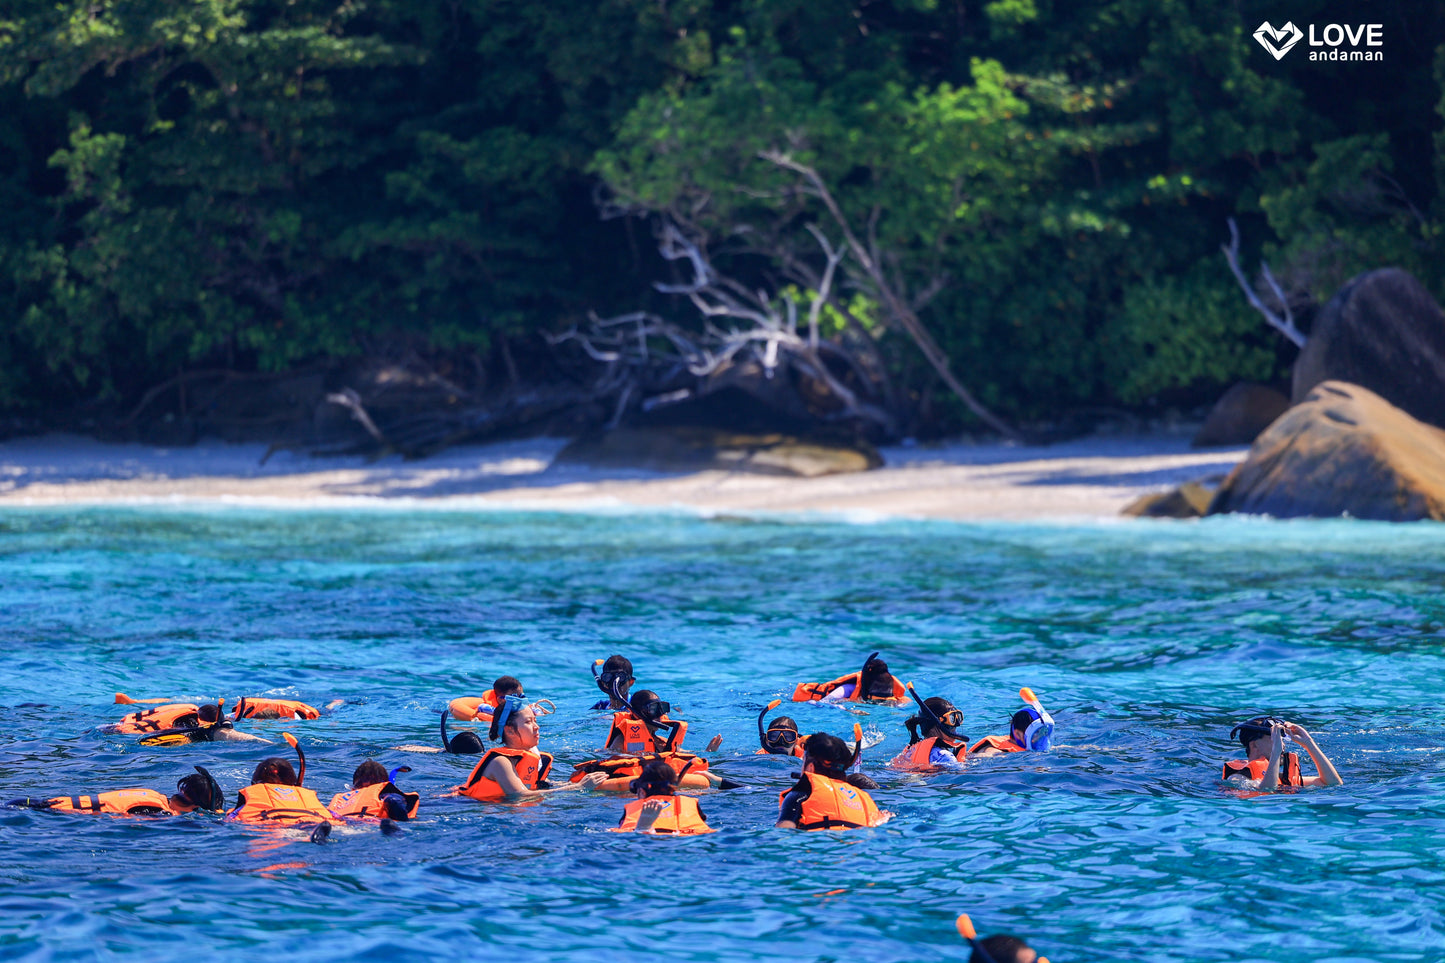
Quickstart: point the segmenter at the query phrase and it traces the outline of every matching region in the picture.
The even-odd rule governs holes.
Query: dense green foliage
[[[1318,302],[1356,271],[1397,263],[1445,294],[1441,142],[1444,12],[1431,0],[1372,7],[1318,0],[1289,4],[1295,24],[1384,20],[1383,63],[1312,63],[1304,43],[1277,63],[1250,36],[1278,5],[1150,0],[602,0],[573,5],[481,0],[422,5],[391,0],[44,0],[14,0],[0,23],[0,408],[133,400],[149,386],[190,367],[275,370],[404,342],[425,350],[483,350],[496,338],[559,329],[588,312],[661,305],[648,286],[662,272],[643,221],[599,218],[597,195],[643,212],[684,214],[722,243],[713,253],[766,284],[772,257],[816,255],[805,226],[831,227],[827,214],[777,156],[815,168],[858,233],[869,233],[904,292],[937,291],[918,312],[965,382],[1003,414],[1028,418],[1075,407],[1199,402],[1237,378],[1276,378],[1293,351],[1248,309],[1218,250],[1231,215],[1241,223],[1247,267],[1266,257],[1299,307]],[[886,320],[874,329],[897,382],[939,429],[967,423],[916,351]]]

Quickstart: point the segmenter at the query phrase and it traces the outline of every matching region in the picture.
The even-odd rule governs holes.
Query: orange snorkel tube
[[[298,757],[299,765],[297,776],[297,786],[303,785],[306,768],[306,762],[304,753],[298,743],[297,739],[290,733],[281,733],[284,739],[296,752]]]

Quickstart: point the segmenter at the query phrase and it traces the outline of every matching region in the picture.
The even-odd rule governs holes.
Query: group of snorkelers
[[[601,756],[576,764],[566,781],[553,780],[554,756],[540,749],[539,715],[548,713],[549,701],[529,703],[517,677],[501,676],[483,696],[452,699],[440,718],[442,752],[481,756],[464,782],[452,792],[482,801],[497,801],[558,791],[601,789],[631,794],[617,829],[684,836],[713,831],[696,798],[682,791],[739,786],[711,769],[708,760],[683,748],[688,722],[671,717],[672,706],[651,689],[635,690],[632,662],[619,654],[594,663],[591,670],[604,698],[591,708],[613,713]],[[826,682],[798,684],[792,701],[900,706],[912,701],[917,711],[905,720],[910,743],[887,764],[890,769],[920,772],[962,769],[968,759],[1049,750],[1056,725],[1030,688],[1019,690],[1025,705],[1011,716],[1008,735],[986,736],[970,745],[960,731],[964,714],[944,696],[925,697],[893,675],[876,651],[855,671]],[[879,784],[857,769],[863,747],[861,728],[855,725],[853,745],[826,731],[804,736],[790,716],[765,717],[782,702],[774,699],[758,714],[759,754],[795,756],[802,763],[793,785],[779,793],[778,828],[842,830],[878,826],[890,818],[869,795]],[[304,783],[305,758],[295,738],[283,733],[299,757],[299,772],[279,756],[262,760],[224,818],[228,821],[280,827],[310,826],[324,839],[334,820],[377,820],[388,833],[417,814],[421,796],[398,789],[395,779],[406,767],[389,770],[370,758],[355,768],[350,787],[325,805]],[[1252,791],[1342,784],[1337,771],[1304,727],[1272,717],[1256,717],[1233,729],[1248,757],[1224,763],[1223,777],[1230,786]],[[255,719],[316,720],[323,711],[296,701],[245,697],[227,719],[224,698],[213,704],[167,703],[131,712],[106,731],[140,735],[143,745],[169,745],[225,739],[264,739],[235,730],[236,721]],[[90,795],[16,799],[10,804],[62,811],[138,815],[165,815],[225,809],[224,794],[208,770],[197,765],[171,795],[148,789],[124,789]],[[473,730],[447,733],[447,718],[487,724],[487,741]],[[1305,749],[1318,775],[1305,776],[1298,754],[1284,750],[1288,741]],[[706,747],[714,751],[722,740],[719,734]],[[116,702],[137,702],[119,693]]]

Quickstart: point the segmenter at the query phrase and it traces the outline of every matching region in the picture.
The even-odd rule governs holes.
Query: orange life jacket
[[[87,796],[56,797],[48,800],[52,811],[98,813],[114,815],[169,815],[173,813],[167,796],[157,791],[148,789],[126,789]]]
[[[934,770],[938,768],[931,760],[931,753],[935,746],[953,754],[958,759],[961,752],[966,756],[962,745],[955,748],[940,744],[937,737],[927,737],[905,748],[890,764],[890,768],[910,770]]]
[[[460,697],[449,701],[449,711],[454,718],[464,721],[471,721],[477,719],[479,715],[489,715],[498,706],[499,701],[494,690],[489,690],[481,697]],[[487,707],[486,712],[481,711],[483,706]]]
[[[238,703],[236,718],[265,719],[294,719],[313,720],[319,718],[320,711],[309,705],[298,701],[245,697],[244,704]]]
[[[969,753],[974,753],[983,748],[990,748],[1002,752],[1018,752],[1027,751],[1015,743],[1011,737],[997,736],[986,736],[968,749]]]
[[[483,775],[488,763],[499,756],[510,759],[518,778],[530,789],[537,789],[541,782],[545,780],[552,766],[553,758],[551,754],[533,749],[523,749],[504,747],[495,747],[484,754],[474,768],[465,784],[456,788],[461,794],[480,800],[496,800],[505,798],[506,794],[498,782]]]
[[[630,802],[625,808],[618,830],[625,832],[636,830],[643,807],[648,803],[661,800],[667,807],[658,817],[652,828],[656,833],[687,835],[710,833],[714,831],[703,819],[696,798],[683,795],[652,796]]]
[[[129,714],[108,728],[113,732],[130,734],[155,732],[173,728],[191,728],[199,726],[199,706],[192,704],[168,704]]]
[[[820,683],[799,683],[792,694],[792,701],[799,702],[820,701],[842,685],[853,684],[853,694],[846,697],[844,701],[864,701],[860,683],[861,671],[857,671],[831,681]],[[901,701],[907,698],[907,693],[903,683],[895,676],[889,676],[892,680],[892,694],[888,699]]]
[[[345,818],[371,818],[380,819],[386,817],[386,809],[380,798],[383,794],[398,794],[405,800],[408,807],[407,818],[414,818],[419,808],[420,794],[403,792],[389,782],[363,787],[335,795],[327,808],[337,816]]]
[[[614,714],[612,727],[605,745],[610,748],[620,739],[622,748],[618,751],[630,755],[656,754],[659,750],[657,740],[644,722],[632,715],[631,711],[622,711]],[[680,722],[671,746],[673,751],[681,750],[687,731],[687,722]],[[665,714],[659,721],[672,722]]]
[[[1224,763],[1222,778],[1226,780],[1236,776],[1242,776],[1255,780],[1262,779],[1269,765],[1268,758],[1255,760],[1229,760]],[[1298,754],[1284,751],[1281,755],[1279,778],[1279,785],[1303,786]]]
[[[807,738],[806,736],[801,736],[795,740],[794,744],[789,753],[770,753],[767,749],[759,748],[754,754],[762,754],[791,756],[800,758],[805,755],[804,745]]]
[[[568,781],[579,782],[589,773],[601,771],[608,779],[625,778],[635,778],[640,776],[645,763],[655,760],[665,761],[677,772],[699,772],[708,768],[708,760],[688,752],[650,754],[645,757],[621,755],[605,759],[588,760],[575,765]]]
[[[304,787],[275,784],[258,784],[250,785],[239,790],[241,803],[225,816],[225,820],[283,826],[329,821],[336,816],[322,805],[314,792]]]
[[[798,828],[807,830],[824,829],[846,829],[879,826],[887,820],[867,793],[843,781],[830,778],[817,773],[804,772],[803,776],[811,784],[811,791],[802,804],[802,814],[797,824]],[[780,808],[788,791],[779,794]]]

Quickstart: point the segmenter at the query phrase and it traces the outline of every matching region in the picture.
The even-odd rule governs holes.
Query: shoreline
[[[715,470],[686,474],[554,464],[566,439],[542,438],[458,447],[412,463],[393,457],[370,462],[359,456],[320,458],[278,451],[262,465],[266,445],[204,441],[188,449],[101,442],[79,436],[53,435],[0,442],[0,507],[148,504],[210,504],[312,507],[414,506],[554,511],[592,511],[619,507],[754,515],[817,514],[872,518],[1023,521],[1114,518],[1135,497],[1203,477],[1225,474],[1246,455],[1247,447],[1190,449],[1186,435],[1093,436],[1044,447],[988,443],[884,448],[885,467],[866,472],[810,478],[758,475]]]

